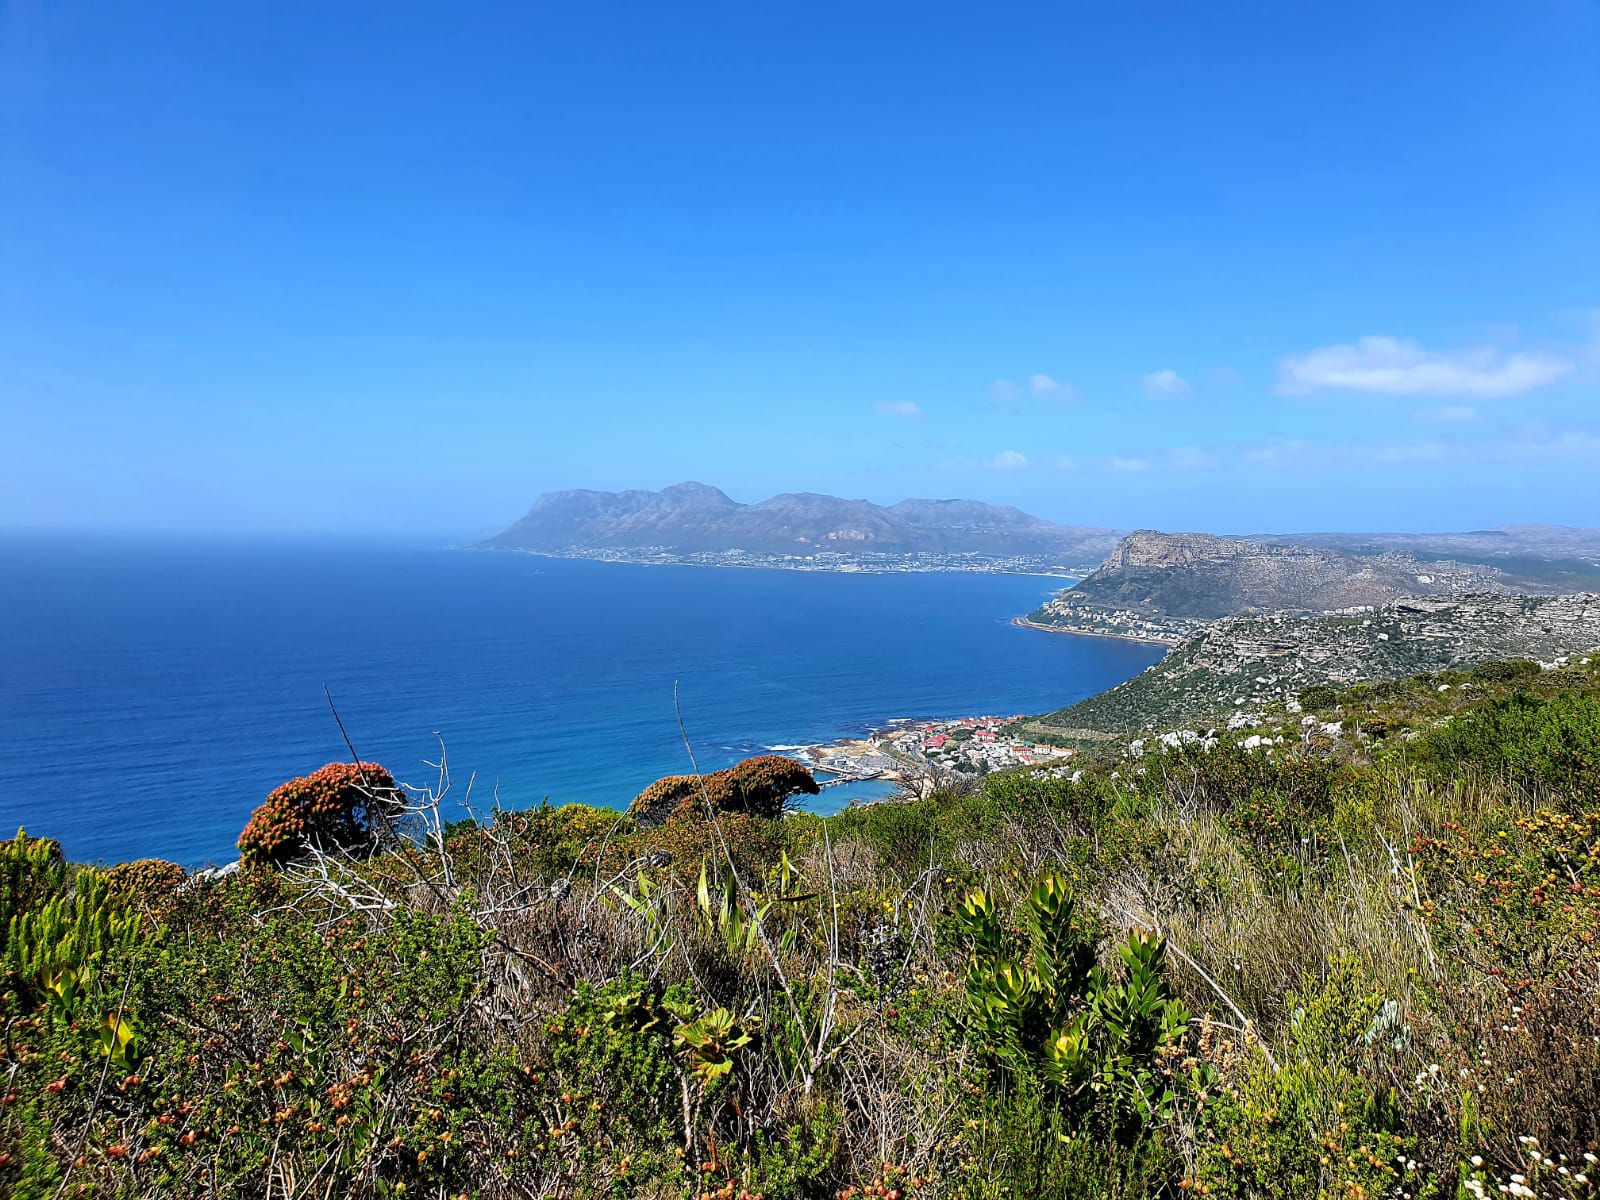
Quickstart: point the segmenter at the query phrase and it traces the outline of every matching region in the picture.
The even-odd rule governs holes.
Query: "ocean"
[[[673,697],[701,769],[715,769],[762,750],[862,734],[895,719],[1040,712],[1100,691],[1142,671],[1161,651],[1138,643],[1043,633],[1009,624],[1061,585],[1059,579],[999,574],[868,575],[612,564],[389,542],[12,534],[0,537],[0,735],[7,779],[0,789],[0,830],[55,836],[76,862],[163,857],[191,866],[232,861],[237,832],[274,785],[349,755],[323,690],[328,688],[357,751],[411,784],[433,784],[442,743],[459,799],[480,808],[575,802],[620,807],[656,777],[690,769]],[[883,792],[882,783],[824,790],[825,805]]]

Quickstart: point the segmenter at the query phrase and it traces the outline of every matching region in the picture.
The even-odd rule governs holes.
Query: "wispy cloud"
[[[874,404],[874,410],[881,414],[908,420],[922,420],[923,414],[919,405],[910,401],[879,401]]]
[[[1509,353],[1488,345],[1447,352],[1430,351],[1415,341],[1382,336],[1361,337],[1356,343],[1325,346],[1279,359],[1278,391],[1285,395],[1306,395],[1325,390],[1341,390],[1404,396],[1463,396],[1481,399],[1495,399],[1518,395],[1549,384],[1572,370],[1572,363],[1562,356],[1544,352]]]
[[[1167,456],[1172,467],[1183,470],[1202,470],[1211,468],[1217,465],[1217,456],[1211,451],[1197,446],[1187,446],[1174,449]]]
[[[1460,470],[1491,466],[1591,462],[1600,463],[1600,432],[1579,428],[1559,429],[1540,424],[1529,424],[1487,436],[1446,436],[1363,441],[1315,442],[1288,440],[1140,450],[1100,460],[1105,468],[1115,472],[1202,470],[1292,470],[1309,476],[1326,472],[1355,472],[1400,467]]]
[[[1415,414],[1417,419],[1434,423],[1449,424],[1469,424],[1475,422],[1480,418],[1476,408],[1470,405],[1455,404],[1442,406],[1434,409],[1421,410]]]
[[[1142,380],[1143,389],[1147,396],[1157,399],[1169,399],[1185,397],[1192,393],[1192,387],[1177,371],[1170,369],[1163,369],[1145,375]]]
[[[1025,381],[1019,382],[1010,378],[1000,378],[992,382],[989,389],[990,399],[999,404],[1010,404],[1031,396],[1063,403],[1075,401],[1081,398],[1078,390],[1068,382],[1060,381],[1045,373],[1036,372],[1028,375]]]
[[[1028,467],[1028,459],[1022,454],[1014,450],[1005,450],[998,453],[988,460],[985,465],[991,469],[1009,471],[1022,469]]]
[[[1376,447],[1373,453],[1373,460],[1381,464],[1393,464],[1434,461],[1444,458],[1448,448],[1437,442],[1425,441],[1394,442]]]
[[[1079,393],[1071,384],[1059,382],[1047,374],[1035,373],[1029,376],[1029,390],[1033,395],[1063,401],[1076,401],[1079,397]]]

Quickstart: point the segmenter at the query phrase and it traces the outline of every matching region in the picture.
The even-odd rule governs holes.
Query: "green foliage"
[[[1184,1005],[1171,994],[1164,977],[1165,947],[1160,938],[1137,931],[1117,951],[1124,968],[1119,977],[1095,965],[1098,937],[1091,924],[1079,918],[1064,879],[1049,875],[1028,894],[1021,914],[1022,936],[1006,929],[991,897],[982,889],[968,894],[957,907],[956,920],[973,953],[965,981],[972,1029],[1006,1076],[1047,1083],[1077,1125],[1103,1128],[1125,1138],[1172,1117],[1186,1082],[1174,1066],[1182,1055],[1190,1017]]]
[[[1489,703],[1428,733],[1419,747],[1419,759],[1441,774],[1472,770],[1499,775],[1529,790],[1546,789],[1567,797],[1592,799],[1600,789],[1600,699],[1567,693],[1547,699],[1521,693]]]
[[[1313,685],[1300,692],[1298,700],[1303,709],[1311,711],[1323,711],[1331,708],[1337,703],[1339,694],[1337,689],[1328,685]]]
[[[1125,1146],[1079,1128],[1045,1085],[1022,1078],[1003,1094],[986,1092],[972,1107],[968,1134],[960,1139],[959,1154],[947,1168],[948,1195],[964,1200],[1030,1200],[1035,1197],[1058,1197],[1064,1200],[1137,1200],[1171,1193],[1173,1164],[1162,1146],[1149,1140]]]
[[[501,815],[492,829],[452,826],[440,847],[359,845],[330,881],[292,870],[200,882],[159,861],[89,872],[66,865],[53,843],[21,836],[0,844],[0,1195],[26,1197],[312,1194],[364,1197],[549,1195],[666,1200],[944,1200],[948,1197],[1448,1197],[1463,1187],[1580,1197],[1576,1165],[1600,1146],[1600,834],[1591,732],[1600,679],[1584,664],[1549,672],[1512,664],[1338,693],[1338,740],[1286,721],[1252,751],[1223,741],[1085,767],[1078,781],[1018,770],[932,797],[778,821],[729,805],[707,820],[700,803],[653,826],[578,805]],[[1163,932],[1109,939],[1132,912]]]
[[[447,845],[460,870],[469,877],[487,876],[492,870],[492,847],[495,839],[503,843],[518,865],[540,879],[557,880],[594,867],[617,840],[631,832],[633,823],[615,810],[579,804],[555,805],[543,803],[531,809],[498,813],[490,830],[469,821],[446,828]]]
[[[80,999],[91,1003],[106,965],[115,955],[131,952],[139,931],[139,918],[129,910],[125,899],[112,893],[108,876],[96,870],[78,871],[68,892],[59,893],[12,916],[8,926],[4,959],[7,976],[27,999],[50,998],[62,1013],[76,1020]]]
[[[68,870],[59,843],[51,839],[30,837],[20,828],[14,838],[0,843],[0,932],[8,929],[13,918],[63,891],[68,878]]]
[[[1338,1196],[1398,1195],[1396,1188],[1416,1198],[1440,1194],[1439,1183],[1415,1170],[1416,1138],[1403,1135],[1403,1111],[1392,1088],[1360,1070],[1360,1059],[1375,1042],[1370,1036],[1383,1006],[1377,994],[1365,989],[1359,967],[1348,957],[1335,960],[1325,980],[1308,979],[1287,1001],[1294,1014],[1285,1062],[1277,1070],[1261,1056],[1251,1056],[1219,1096],[1211,1112],[1209,1143],[1203,1148],[1195,1180],[1212,1195],[1245,1197],[1280,1196],[1294,1200]]]

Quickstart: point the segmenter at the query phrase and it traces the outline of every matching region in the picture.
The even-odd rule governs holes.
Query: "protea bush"
[[[312,849],[344,853],[361,853],[375,846],[384,827],[403,810],[403,797],[389,772],[376,763],[330,763],[312,774],[289,781],[275,789],[255,811],[237,841],[243,866],[286,867]]]

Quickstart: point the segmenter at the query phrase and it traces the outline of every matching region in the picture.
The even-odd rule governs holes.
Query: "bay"
[[[323,690],[326,686],[358,751],[409,783],[430,784],[443,742],[459,800],[470,786],[474,807],[576,802],[620,807],[657,776],[691,769],[685,734],[701,769],[716,769],[762,749],[859,735],[895,719],[1034,712],[1061,706],[1127,679],[1160,657],[1159,649],[1122,641],[1043,633],[1010,624],[1062,584],[1058,579],[1002,574],[847,574],[609,564],[395,542],[6,534],[0,540],[0,742],[5,748],[0,827],[56,837],[77,862],[160,856],[192,866],[232,860],[238,831],[272,786],[349,755]],[[827,789],[829,804],[876,789]]]

